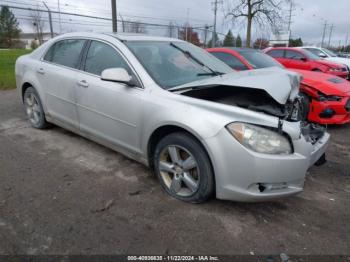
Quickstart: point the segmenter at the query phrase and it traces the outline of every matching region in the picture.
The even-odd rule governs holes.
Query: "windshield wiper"
[[[212,72],[204,73],[198,73],[197,76],[212,76],[210,75],[217,76],[225,74],[224,73],[216,71]]]
[[[207,68],[211,73],[207,73],[199,74],[196,76],[207,75],[212,75],[219,76],[223,74],[224,73],[218,72],[212,69],[199,60],[194,56],[193,55],[190,51],[185,50],[171,42],[170,45],[175,48],[182,52],[183,53],[187,56],[189,57],[198,64],[203,67]]]

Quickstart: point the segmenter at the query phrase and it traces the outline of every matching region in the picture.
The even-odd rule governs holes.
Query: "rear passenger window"
[[[272,50],[266,53],[269,55],[275,58],[283,58],[284,56],[284,50],[280,49],[276,50]]]
[[[85,40],[71,39],[63,40],[56,43],[52,46],[46,54],[44,58],[45,61],[48,61],[57,64],[73,68],[78,68],[79,64],[80,55],[85,42]]]
[[[241,71],[242,70],[246,70],[248,69],[239,59],[234,56],[233,55],[221,52],[212,52],[211,54],[218,58],[219,59],[224,62],[228,65],[233,69]]]
[[[130,75],[133,75],[131,70],[123,58],[115,49],[108,45],[104,43],[96,41],[92,41],[89,49],[87,55],[85,65],[85,71],[96,75],[100,76],[103,70],[111,68],[123,68],[127,70]]]

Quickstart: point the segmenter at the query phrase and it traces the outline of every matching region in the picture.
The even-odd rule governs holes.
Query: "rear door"
[[[72,127],[76,129],[79,129],[79,124],[76,105],[76,90],[77,74],[82,54],[83,48],[87,41],[83,39],[65,39],[57,42],[51,46],[43,58],[39,68],[37,70],[39,80],[44,88],[46,96],[46,104],[49,115],[65,126]]]
[[[140,125],[143,108],[143,102],[144,88],[126,86],[126,84],[101,80],[100,76],[103,70],[110,68],[123,68],[127,70],[129,74],[136,78],[136,75],[119,51],[113,46],[106,42],[91,40],[89,44],[80,73],[76,76],[78,81],[77,92],[77,107],[80,123],[80,130],[85,134],[100,138],[104,141],[123,147],[129,151],[140,152]]]

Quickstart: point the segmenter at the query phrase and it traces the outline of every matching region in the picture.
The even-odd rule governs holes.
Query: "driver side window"
[[[97,41],[92,41],[87,54],[85,64],[84,71],[100,76],[103,70],[111,68],[124,68],[132,76],[132,71],[122,56],[113,48],[107,44]]]

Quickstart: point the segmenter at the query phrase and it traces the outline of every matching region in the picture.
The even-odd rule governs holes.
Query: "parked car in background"
[[[264,50],[264,52],[274,58],[283,65],[287,68],[292,68],[311,71],[327,73],[348,79],[349,75],[349,71],[347,66],[338,63],[325,60],[314,54],[313,53],[301,48],[275,47],[277,48],[269,48]]]
[[[347,66],[349,71],[350,65],[350,60],[349,58],[341,57],[337,54],[332,51],[325,48],[315,47],[310,46],[306,46],[301,48],[311,52],[319,57],[329,61],[332,61],[338,63],[343,64]]]
[[[20,57],[16,63],[16,80],[19,93],[31,125],[36,128],[45,128],[49,121],[118,151],[152,168],[166,192],[177,199],[194,203],[203,202],[215,193],[217,198],[240,201],[258,201],[293,195],[302,191],[306,172],[311,165],[323,163],[329,135],[324,128],[301,121],[299,114],[300,107],[298,100],[300,76],[284,70],[268,69],[257,72],[233,72],[231,68],[202,49],[186,42],[176,39],[135,35],[83,33],[70,33],[54,38],[41,46],[29,55]]]
[[[322,74],[310,71],[295,69],[288,69],[294,72],[298,73],[302,75],[301,89],[304,105],[308,107],[308,109],[304,111],[309,121],[321,124],[344,124],[350,122],[350,83],[342,78],[327,74]],[[239,48],[212,48],[207,50],[219,59],[226,63],[234,70],[250,70],[273,67],[285,68],[285,67],[269,56],[255,49]]]

